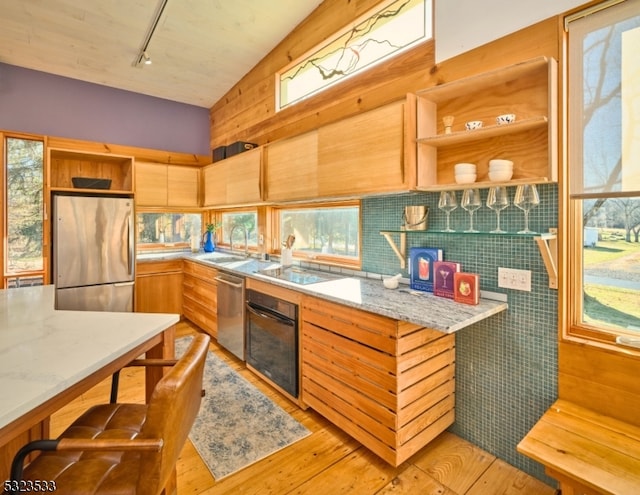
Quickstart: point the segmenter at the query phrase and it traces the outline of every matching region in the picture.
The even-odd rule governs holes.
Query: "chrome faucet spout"
[[[230,248],[232,252],[234,251],[233,240],[234,231],[238,228],[242,229],[242,230],[244,234],[244,253],[245,257],[248,256],[248,233],[246,227],[242,225],[238,224],[233,226],[230,232]]]

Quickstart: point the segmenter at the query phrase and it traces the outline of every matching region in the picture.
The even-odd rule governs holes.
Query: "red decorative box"
[[[470,273],[458,272],[454,274],[454,301],[462,303],[476,305],[479,303],[479,275]]]

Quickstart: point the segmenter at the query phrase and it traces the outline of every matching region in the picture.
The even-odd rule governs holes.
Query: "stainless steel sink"
[[[296,267],[275,267],[266,269],[258,270],[257,273],[298,284],[304,285],[322,282],[332,280],[334,277],[326,276],[322,273],[309,271]]]
[[[244,261],[246,258],[238,256],[226,254],[227,253],[220,253],[214,252],[195,256],[197,260],[210,261],[216,263],[224,263],[240,261]]]

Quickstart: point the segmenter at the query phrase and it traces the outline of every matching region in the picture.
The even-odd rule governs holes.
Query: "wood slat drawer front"
[[[380,402],[389,408],[396,408],[396,378],[383,368],[376,366],[375,361],[376,351],[367,348],[359,349],[357,344],[304,321],[303,328],[303,373],[307,365],[315,367],[327,374],[350,384],[353,388],[376,396]],[[366,354],[367,359],[361,359],[360,349]],[[377,353],[382,359],[390,357]]]
[[[195,276],[206,281],[213,282],[218,273],[217,269],[212,267],[203,265],[199,263],[191,261],[184,261],[184,273]]]
[[[183,311],[184,317],[197,325],[213,337],[217,339],[217,316],[215,312],[207,308],[195,301],[187,297],[184,297],[183,302]]]
[[[183,291],[184,297],[188,297],[200,303],[204,306],[215,312],[217,305],[217,287],[215,282],[208,282],[190,275],[185,274],[183,278]]]
[[[396,332],[397,328],[396,321],[366,312],[353,309],[313,298],[305,298],[303,303],[304,319],[320,327],[329,329],[336,334],[346,337],[354,341],[385,352],[392,356],[396,354],[397,350]]]
[[[181,272],[183,269],[183,260],[163,260],[161,261],[137,262],[136,265],[136,275],[140,275],[175,272]]]

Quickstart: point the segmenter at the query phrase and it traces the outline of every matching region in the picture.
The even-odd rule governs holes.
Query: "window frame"
[[[565,298],[559,298],[560,311],[565,314],[561,320],[560,339],[566,341],[571,341],[616,352],[640,357],[640,351],[616,342],[617,337],[622,335],[627,336],[632,335],[636,338],[640,337],[637,333],[626,332],[622,329],[584,322],[584,286],[583,282],[584,264],[584,219],[583,200],[604,197],[608,199],[638,197],[638,191],[601,193],[593,195],[576,193],[572,195],[570,189],[573,177],[571,160],[572,150],[569,139],[565,139],[565,174],[562,186],[563,194],[559,212],[565,226],[560,230],[566,234],[563,241],[565,285],[564,290]],[[621,2],[609,0],[565,17],[564,42],[564,57],[566,61],[564,103],[565,116],[564,129],[565,136],[570,137],[571,127],[569,105],[570,101],[569,94],[572,87],[571,80],[569,30],[570,22],[583,16],[612,7]],[[573,173],[584,174],[584,162],[581,162],[580,170]],[[575,153],[582,155],[582,149],[577,149]]]
[[[321,265],[329,265],[338,266],[355,269],[360,269],[362,265],[362,206],[360,200],[345,200],[340,201],[309,203],[300,203],[272,206],[269,213],[271,228],[271,237],[273,240],[272,253],[280,255],[282,246],[279,240],[282,238],[280,220],[280,214],[282,210],[301,209],[318,209],[354,207],[358,207],[358,254],[357,258],[337,255],[319,254],[312,254],[304,251],[296,250],[294,243],[293,255],[294,259],[301,261],[313,262]]]
[[[0,130],[0,153],[2,157],[2,163],[0,169],[0,204],[2,208],[2,214],[0,219],[3,241],[0,245],[0,274],[2,278],[0,288],[8,289],[10,280],[29,279],[40,276],[44,284],[49,283],[50,263],[50,255],[49,251],[50,241],[50,220],[49,216],[50,204],[48,145],[46,136],[35,134],[5,131]],[[42,254],[43,268],[38,270],[27,270],[9,273],[6,265],[8,230],[8,197],[7,190],[8,184],[7,161],[6,139],[13,139],[30,140],[42,142],[43,150],[43,186],[42,239]]]
[[[148,253],[173,250],[183,250],[190,249],[190,243],[186,242],[145,243],[137,242],[137,236],[138,226],[137,219],[137,215],[146,213],[159,214],[193,214],[201,216],[201,226],[205,226],[205,219],[204,212],[199,209],[182,208],[178,209],[150,207],[137,207],[135,211],[136,225],[136,252],[141,253]],[[201,227],[201,236],[204,231]],[[199,246],[202,244],[199,241]]]

